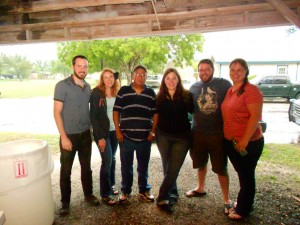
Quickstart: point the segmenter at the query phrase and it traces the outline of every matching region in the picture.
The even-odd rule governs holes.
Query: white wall
[[[256,76],[255,80],[260,78],[263,76],[268,75],[272,75],[277,74],[277,70],[279,65],[288,65],[288,76],[289,74],[291,80],[296,80],[300,81],[300,63],[292,63],[288,64],[284,63],[274,64],[252,64],[252,66],[249,62],[249,69],[250,71],[249,75],[256,75]],[[219,76],[230,80],[229,73],[229,64],[225,63],[227,64],[216,64],[215,67],[215,77]]]

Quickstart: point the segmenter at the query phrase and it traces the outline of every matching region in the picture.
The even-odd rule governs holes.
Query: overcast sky
[[[214,56],[217,61],[230,61],[235,58],[240,57],[244,58],[247,60],[278,60],[279,58],[282,60],[286,59],[291,60],[300,60],[300,32],[299,28],[295,33],[289,35],[286,31],[289,27],[279,27],[263,28],[216,32],[206,33],[204,34],[205,40],[203,51],[197,58],[201,58]],[[30,61],[34,62],[38,60],[47,61],[57,59],[56,52],[56,43],[40,43],[38,44],[6,45],[0,45],[0,52],[9,55],[13,55],[17,54],[26,56]]]
[[[215,32],[203,34],[206,40],[204,44],[203,55],[211,55],[215,57],[216,61],[230,61],[238,57],[244,58],[248,61],[263,60],[273,61],[282,60],[300,60],[300,31],[298,28],[294,34],[288,34],[287,29],[290,27],[276,27],[266,28],[248,29],[231,31]]]

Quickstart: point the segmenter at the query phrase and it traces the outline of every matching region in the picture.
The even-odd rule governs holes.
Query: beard
[[[86,76],[87,74],[83,72],[84,73],[76,73],[74,70],[73,73],[78,79],[83,80]],[[82,75],[83,74],[85,75]]]

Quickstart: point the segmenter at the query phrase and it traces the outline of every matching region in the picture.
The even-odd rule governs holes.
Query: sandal
[[[102,200],[106,205],[111,206],[115,205],[117,202],[116,200],[110,197],[105,197],[103,198],[102,199]]]
[[[112,194],[114,195],[118,195],[119,193],[118,189],[115,188],[115,186],[112,186],[111,189]]]
[[[237,206],[237,202],[234,202],[233,207],[235,210]]]
[[[186,197],[202,197],[206,195],[208,193],[204,192],[200,192],[193,190],[189,190],[189,191],[185,193]]]
[[[231,214],[234,210],[234,204],[232,203],[228,203],[230,204],[224,204],[224,213],[227,215]]]
[[[228,217],[229,219],[234,220],[241,220],[244,218],[242,216],[238,214],[234,211],[232,212],[228,215]]]

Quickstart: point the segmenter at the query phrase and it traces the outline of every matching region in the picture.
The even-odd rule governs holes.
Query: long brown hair
[[[244,78],[242,86],[240,88],[237,93],[237,96],[239,96],[244,93],[244,90],[245,86],[249,81],[248,82],[249,68],[247,63],[244,59],[240,58],[237,58],[235,59],[230,63],[229,68],[230,68],[232,64],[236,64],[237,63],[241,65],[246,71],[245,78]]]
[[[176,88],[173,98],[174,101],[177,101],[183,98],[185,102],[189,95],[188,96],[188,91],[184,89],[181,78],[178,72],[175,68],[168,68],[164,73],[162,80],[157,96],[157,105],[159,106],[163,101],[167,99],[171,99],[171,97],[168,91],[168,89],[164,81],[166,77],[169,73],[174,72],[177,77],[179,81]]]
[[[106,68],[102,70],[100,74],[100,78],[97,86],[95,87],[98,88],[106,97],[106,95],[105,88],[106,90],[103,78],[104,73],[107,72],[111,73],[113,76],[115,73],[112,69],[108,68]],[[120,87],[120,84],[118,79],[115,79],[115,81],[111,89],[111,92],[112,96],[116,96],[118,91],[119,91]]]

